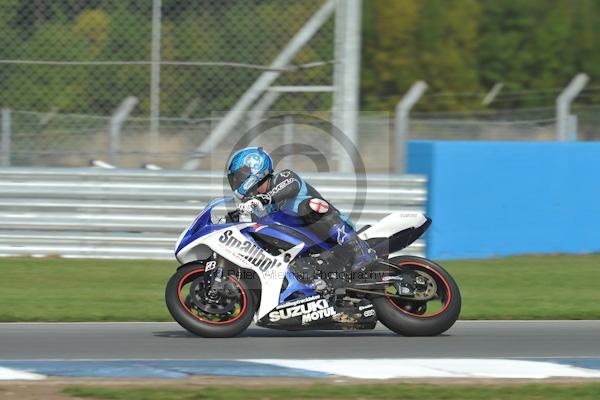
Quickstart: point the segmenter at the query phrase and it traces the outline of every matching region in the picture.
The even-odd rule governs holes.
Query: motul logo
[[[287,319],[302,316],[302,323],[304,324],[319,319],[332,316],[336,313],[334,308],[329,306],[328,300],[323,299],[295,306],[288,307],[269,313],[269,318],[271,322],[276,322],[283,319]]]

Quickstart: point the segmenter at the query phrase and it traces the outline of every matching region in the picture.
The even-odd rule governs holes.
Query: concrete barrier
[[[408,148],[409,159],[408,172],[428,176],[428,199],[427,214],[434,222],[427,236],[427,256],[436,259],[482,258],[532,253],[586,253],[600,251],[600,143],[590,142],[561,143],[555,142],[506,142],[412,141]]]

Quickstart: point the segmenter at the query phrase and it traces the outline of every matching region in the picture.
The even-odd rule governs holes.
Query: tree
[[[419,66],[418,51],[418,45],[415,39],[418,33],[420,13],[423,7],[423,2],[411,0],[374,0],[365,3],[363,27],[362,80],[363,105],[365,109],[376,110],[386,109],[391,111],[398,100],[398,95],[406,91],[415,80],[422,78]]]
[[[428,83],[430,87],[429,91],[434,93],[461,92],[481,92],[476,54],[481,10],[478,0],[454,0],[450,1],[436,0],[425,1],[421,14],[421,21],[417,35],[419,68],[423,77]],[[477,105],[472,97],[462,98],[451,96],[437,97],[436,102],[423,103],[422,109],[451,110],[471,109]]]
[[[391,111],[400,98],[416,80],[426,80],[430,86],[430,92],[471,91],[480,91],[476,54],[480,10],[479,3],[474,0],[454,0],[450,1],[430,0],[419,1],[405,0],[379,0],[366,3],[363,68],[363,105],[369,109],[386,109]],[[458,109],[471,105],[450,97],[443,97],[443,102],[422,103],[421,108]]]

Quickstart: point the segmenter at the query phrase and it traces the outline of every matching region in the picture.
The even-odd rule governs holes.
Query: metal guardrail
[[[166,171],[45,168],[0,168],[0,255],[59,256],[90,258],[173,259],[173,246],[179,234],[211,198],[225,195],[223,176],[213,173]],[[426,179],[420,176],[403,176],[369,175],[366,180],[366,205],[356,222],[358,226],[374,223],[392,211],[423,211],[426,203]],[[354,176],[331,174],[303,174],[324,196],[343,212],[350,213],[356,196],[356,182]],[[420,240],[406,249],[406,253],[424,255],[424,241]]]

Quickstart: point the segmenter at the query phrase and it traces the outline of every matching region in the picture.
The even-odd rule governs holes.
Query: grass
[[[457,281],[463,298],[463,306],[462,319],[600,319],[600,254],[591,255],[564,255],[526,256],[481,260],[457,261],[442,263]]]
[[[0,321],[171,321],[164,303],[164,286],[177,265],[173,262],[148,261],[78,260],[72,259],[0,258]],[[461,289],[463,300],[462,319],[600,319],[600,255],[569,256],[565,255],[512,257],[487,260],[454,261],[441,263],[456,279]]]
[[[534,384],[494,386],[490,385],[464,385],[454,386],[423,384],[374,384],[357,385],[322,385],[286,387],[257,387],[213,386],[196,389],[160,388],[110,388],[76,387],[67,388],[63,393],[81,398],[124,400],[188,400],[211,399],[234,399],[239,398],[247,400],[258,399],[393,399],[401,398],[406,400],[439,399],[480,399],[559,400],[578,399],[576,400],[597,399],[600,392],[600,383],[572,384]]]
[[[178,264],[171,262],[149,261],[96,260],[16,258],[0,258],[0,321],[166,321],[170,319],[164,300],[164,286]]]

